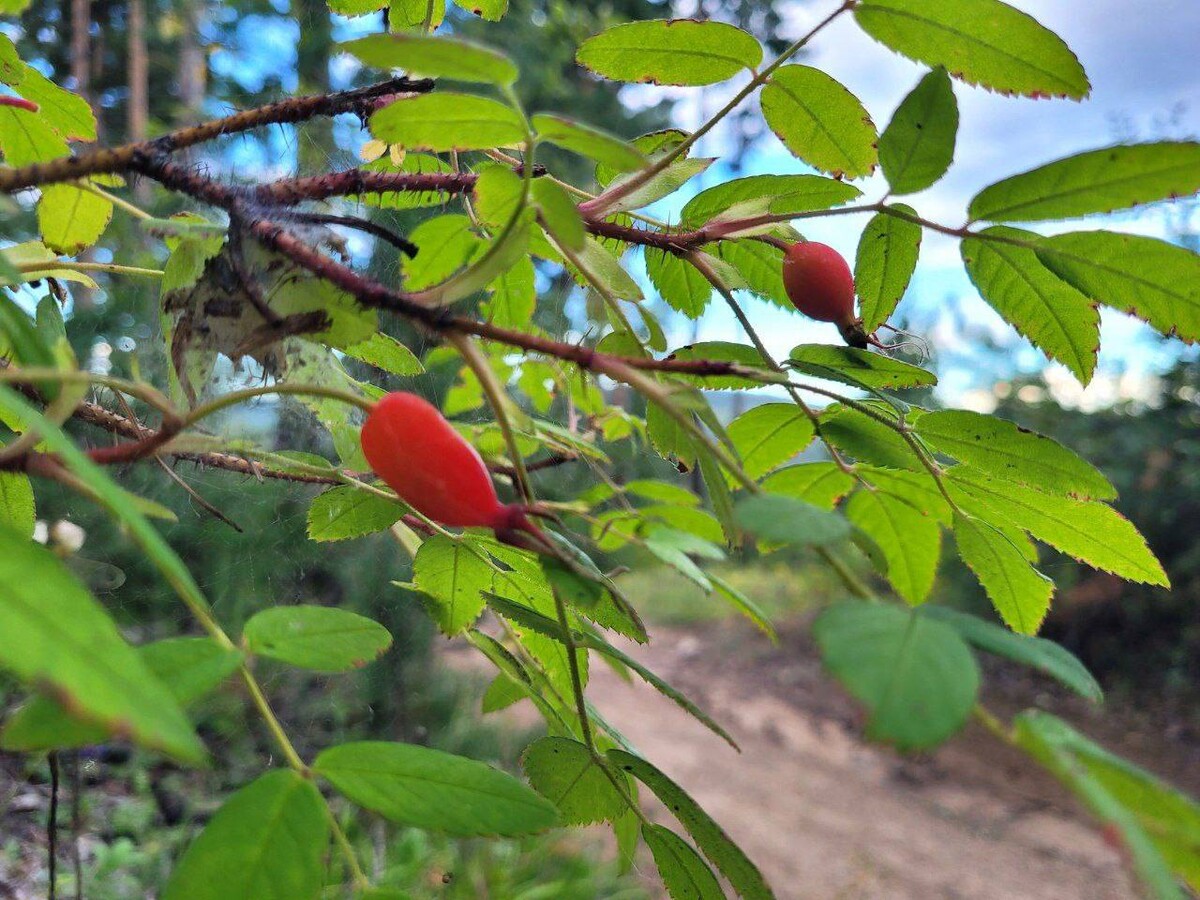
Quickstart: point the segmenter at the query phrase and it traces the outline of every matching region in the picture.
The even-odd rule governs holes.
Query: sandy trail
[[[732,732],[743,748],[741,755],[643,682],[628,684],[604,666],[594,666],[588,694],[598,708],[654,762],[698,800],[757,863],[782,898],[1023,898],[1110,900],[1137,896],[1119,858],[1056,785],[981,731],[968,733],[937,753],[916,760],[865,744],[856,737],[851,706],[823,698],[809,710],[810,691],[830,692],[814,659],[780,660],[769,670],[736,662],[713,671],[711,648],[702,637],[657,632],[655,646],[634,650],[640,660],[685,690]],[[775,695],[779,675],[793,682],[790,702]],[[660,806],[653,815],[666,823],[669,818]]]

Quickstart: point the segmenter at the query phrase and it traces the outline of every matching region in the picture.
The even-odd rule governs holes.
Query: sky
[[[1073,153],[1130,140],[1197,138],[1200,127],[1200,0],[1018,0],[1012,3],[1062,36],[1084,64],[1094,89],[1085,102],[1015,99],[955,83],[961,122],[954,163],[946,178],[925,192],[903,199],[928,218],[954,226],[964,223],[966,203],[982,186]],[[993,373],[980,371],[973,349],[980,333],[1018,342],[1007,375],[1040,371],[1048,365],[1042,354],[1021,339],[980,299],[962,269],[957,240],[926,231],[917,273],[899,311],[938,346],[944,400],[986,406],[990,392],[979,391]],[[859,96],[881,130],[898,104],[926,69],[888,50],[859,30],[851,16],[843,16],[818,36],[800,61],[824,69]],[[1123,314],[1104,310],[1099,374],[1085,393],[1062,365],[1050,364],[1045,374],[1057,399],[1089,409],[1153,390],[1153,374],[1170,364],[1181,344],[1164,351],[1150,339],[1151,329]],[[758,303],[751,310],[772,351],[783,355],[798,342],[839,340],[834,330]],[[806,237],[833,245],[852,261],[865,215],[799,222]],[[791,156],[775,136],[767,132],[747,158],[742,174],[811,172]],[[1167,237],[1167,217],[1154,211],[1113,217],[1096,217],[1059,226],[1057,230],[1105,227]],[[744,81],[703,90],[677,88],[679,118],[684,125],[695,125]],[[836,6],[835,0],[809,0],[786,9],[785,37],[798,38]],[[700,338],[738,340],[737,322],[722,309],[713,308],[701,324]],[[870,201],[882,197],[886,185],[879,175],[855,182]],[[699,147],[700,156],[725,152],[727,139],[719,135]],[[628,90],[630,102],[639,103],[663,89],[636,88]],[[697,187],[706,187],[729,176],[715,166]]]

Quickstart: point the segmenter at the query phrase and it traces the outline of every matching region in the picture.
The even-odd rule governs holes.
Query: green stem
[[[279,395],[298,395],[320,397],[337,400],[358,407],[369,414],[375,405],[372,400],[346,390],[318,385],[278,383],[277,384],[239,390],[231,392],[206,403],[199,405],[184,417],[184,427],[188,427],[221,410],[260,396]]]
[[[112,274],[160,278],[163,274],[162,270],[138,267],[126,266],[113,263],[81,262],[62,260],[55,260],[51,262],[41,261],[34,261],[18,263],[15,268],[22,272],[35,272],[49,270],[62,270],[82,272],[100,272]]]
[[[111,193],[88,181],[79,181],[74,184],[80,188],[103,198],[132,216],[142,220],[149,220],[154,218],[151,214],[146,212],[139,207]]]

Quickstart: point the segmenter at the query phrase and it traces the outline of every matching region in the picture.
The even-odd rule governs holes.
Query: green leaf
[[[321,672],[332,673],[362,667],[379,656],[391,646],[392,637],[385,627],[370,619],[343,609],[309,605],[272,607],[256,613],[244,626],[243,639],[249,652],[303,668]]]
[[[1048,675],[1086,699],[1099,703],[1103,698],[1102,689],[1090,672],[1073,654],[1058,644],[1046,639],[1015,633],[978,617],[947,607],[929,605],[923,608],[922,614],[951,626],[970,644],[982,650],[1011,660]]]
[[[880,354],[853,348],[824,344],[810,344],[796,346],[789,355],[789,364],[799,371],[815,377],[842,382],[857,387],[894,390],[900,388],[925,387],[937,384],[936,376],[927,370]]]
[[[914,606],[924,602],[933,586],[940,555],[940,528],[937,521],[902,499],[886,493],[861,490],[853,495],[846,508],[847,518],[870,537],[883,553],[888,579],[901,597]]]
[[[702,570],[692,561],[689,554],[704,556],[713,559],[723,559],[724,555],[713,545],[686,532],[662,526],[654,526],[644,529],[643,547],[660,561],[671,567],[700,586],[704,591],[712,591],[712,585]]]
[[[323,894],[325,860],[330,834],[330,819],[321,796],[311,782],[292,770],[277,769],[266,773],[230,797],[216,813],[177,864],[164,891],[163,900],[316,900]]]
[[[1064,41],[1029,15],[997,0],[863,0],[854,9],[855,20],[870,36],[903,55],[929,65],[945,67],[955,78],[1000,92],[1036,97],[1057,96],[1081,100],[1091,89],[1083,67]]]
[[[0,666],[62,702],[80,719],[102,725],[142,745],[190,763],[201,762],[205,752],[177,702],[123,638],[109,615],[51,552],[6,526],[0,526],[0,633],[20,636],[20,640],[0,640]]]
[[[762,111],[768,125],[793,154],[821,171],[853,178],[871,175],[877,159],[875,126],[859,100],[840,83],[819,69],[798,65],[786,65],[775,71],[761,94]]]
[[[649,762],[639,757],[621,750],[609,750],[606,757],[618,768],[631,774],[650,789],[666,806],[687,831],[703,854],[715,865],[741,897],[751,900],[775,897],[757,867],[720,827],[682,788]]]
[[[954,520],[954,531],[959,555],[977,577],[995,608],[1006,624],[1016,632],[1027,635],[1036,635],[1049,609],[1054,583],[1032,566],[1019,549],[1007,536],[985,522],[956,513]]]
[[[844,517],[789,496],[762,494],[742,500],[735,508],[735,519],[740,526],[765,541],[801,546],[821,546],[844,540],[850,536],[850,525]]]
[[[308,534],[312,540],[325,542],[359,537],[387,529],[401,518],[405,508],[398,503],[350,486],[339,486],[331,488],[314,498],[308,511]]]
[[[1107,829],[1118,837],[1140,880],[1157,900],[1183,900],[1184,895],[1174,877],[1176,872],[1194,888],[1200,881],[1200,805],[1142,769],[1104,750],[1057,717],[1038,711],[1028,711],[1016,717],[1013,728],[1016,742],[1074,792]]]
[[[663,481],[643,479],[636,479],[627,483],[623,486],[625,491],[650,500],[686,506],[697,506],[701,500],[684,486]]]
[[[1129,581],[1169,586],[1167,575],[1134,526],[1111,507],[1096,501],[1080,501],[1047,494],[1019,485],[991,479],[960,466],[948,470],[949,488],[956,501],[968,512],[997,527],[1014,525],[1028,532],[1037,539],[1095,568],[1115,574]]]
[[[348,199],[375,207],[400,210],[445,205],[448,195],[439,191],[392,191],[349,195]],[[388,154],[361,167],[364,171],[373,172],[417,174],[448,174],[453,170],[449,165],[431,154],[407,152],[400,166],[395,165]]]
[[[372,34],[340,45],[339,49],[351,53],[369,66],[402,69],[413,75],[509,86],[516,81],[519,73],[515,64],[504,55],[490,48],[463,39],[408,33]]]
[[[1058,276],[1033,249],[1006,242],[976,237],[962,240],[961,251],[966,270],[981,295],[1002,317],[1051,358],[1066,365],[1083,384],[1089,383],[1094,371],[1099,345],[1099,313],[1091,299]],[[982,234],[1023,241],[1040,242],[1036,234],[1003,226],[995,226],[984,230]]]
[[[572,262],[577,264],[577,279],[585,286],[598,284],[614,298],[618,300],[640,301],[643,297],[641,289],[633,278],[627,273],[618,260],[611,254],[594,238],[586,236],[582,250],[574,254]]]
[[[475,760],[412,744],[365,741],[344,744],[327,749],[317,756],[312,768],[352,802],[400,824],[462,836],[527,834],[542,831],[557,824],[555,806],[509,774]]]
[[[152,674],[159,678],[179,704],[187,705],[209,693],[230,676],[244,660],[240,650],[222,647],[209,638],[176,638],[155,642],[135,649]],[[18,752],[29,752],[82,747],[103,742],[113,735],[115,729],[74,717],[60,703],[40,693],[9,717],[0,736],[0,749]]]
[[[916,267],[922,235],[921,225],[880,211],[871,219],[860,237],[854,268],[855,284],[858,294],[863,327],[868,334],[872,333],[889,318],[906,291]],[[892,208],[915,216],[915,210],[903,204],[894,204]]]
[[[522,766],[533,788],[557,807],[561,824],[582,825],[614,820],[626,810],[626,802],[584,745],[574,740],[558,737],[545,737],[531,744],[522,755]],[[625,781],[624,777],[613,775],[621,781]]]
[[[105,230],[111,218],[113,206],[109,200],[85,190],[66,184],[57,184],[44,187],[38,203],[38,220],[42,238],[46,245],[64,255],[73,255],[95,243]]]
[[[444,152],[455,150],[473,150],[517,146],[526,139],[525,127],[520,115],[510,107],[491,99],[470,95],[447,92],[439,92],[395,101],[371,115],[370,122],[371,133],[378,139],[410,149]]]
[[[424,25],[426,16],[431,10],[432,14],[429,25],[434,28],[440,26],[444,20],[446,9],[446,0],[391,0],[389,7],[389,26],[394,31],[405,29],[420,29]]]
[[[828,670],[868,709],[867,737],[892,744],[903,750],[922,749],[937,746],[959,730],[969,717],[978,696],[980,675],[977,663],[966,644],[951,627],[917,613],[886,605],[850,602],[829,607],[815,621],[813,631]]]
[[[461,541],[456,541],[437,535],[423,542],[414,560],[414,580],[418,588],[435,600],[431,613],[443,632],[447,634],[456,634],[470,626],[484,609],[485,603],[482,591],[492,588],[492,568],[474,550]]]
[[[577,62],[594,73],[613,80],[667,85],[696,86],[713,84],[729,79],[743,69],[755,69],[762,62],[763,52],[757,40],[745,31],[721,22],[672,19],[631,22],[614,26],[588,39],[580,46],[576,56]]]
[[[574,202],[564,189],[550,179],[535,179],[531,187],[533,201],[537,206],[543,223],[555,242],[569,250],[579,251],[583,246],[586,233],[583,222]]]
[[[394,375],[417,375],[425,372],[424,368],[409,348],[394,338],[382,332],[377,332],[367,340],[347,347],[343,350],[348,356],[376,367]]]
[[[940,523],[947,526],[951,525],[951,509],[937,483],[926,470],[908,471],[860,465],[857,470],[858,474],[870,484],[885,492],[901,498],[922,512],[933,517]]]
[[[987,475],[1028,485],[1044,492],[1086,498],[1108,500],[1116,497],[1116,490],[1101,472],[1073,452],[1050,438],[999,418],[965,410],[939,410],[922,415],[916,422],[917,434],[932,448],[980,470]]]
[[[526,329],[532,320],[536,305],[535,270],[531,259],[525,257],[491,283],[492,296],[480,306],[487,321],[502,327]]]
[[[664,301],[672,308],[691,319],[697,319],[707,307],[711,299],[713,288],[709,281],[697,268],[675,254],[662,250],[647,248],[645,255],[647,273]]]
[[[19,60],[9,37],[0,37],[0,56],[5,58],[0,65],[0,81],[10,86],[23,98],[38,105],[36,117],[65,140],[95,141],[97,136],[95,116],[84,98],[60,87],[34,67]]]
[[[606,216],[612,213],[639,209],[657,201],[674,193],[691,179],[705,172],[713,164],[714,158],[681,158],[671,163],[665,169],[614,202],[605,203],[603,207]],[[612,180],[605,193],[614,191],[620,188],[631,179],[642,177],[640,173],[632,173]]]
[[[1038,240],[1036,250],[1038,258],[1054,273],[1093,300],[1143,319],[1164,334],[1175,336],[1189,343],[1200,340],[1200,255],[1182,247],[1149,237],[1103,231],[1068,233]]]
[[[379,10],[388,4],[388,0],[328,0],[330,11],[338,15],[350,17],[362,16]]]
[[[94,279],[84,273],[56,266],[58,256],[37,240],[9,246],[0,250],[0,286],[21,284],[50,277],[63,281],[79,283],[91,288],[98,286]]]
[[[1024,222],[1071,218],[1114,211],[1193,194],[1200,190],[1200,142],[1159,142],[1139,145],[1109,147],[1072,156],[1005,179],[984,189],[971,201],[968,210],[971,221]]]
[[[840,499],[850,493],[855,483],[854,478],[830,461],[795,465],[777,470],[762,481],[762,488],[766,493],[795,498],[822,509],[832,510]]]
[[[738,219],[755,215],[799,213],[833,208],[861,196],[861,191],[842,181],[815,175],[756,175],[728,181],[699,192],[687,202],[680,214],[681,224],[698,227],[715,220],[724,221],[736,211]]]
[[[944,68],[938,67],[930,71],[903,100],[880,137],[879,146],[880,165],[893,193],[901,195],[920,192],[940,180],[952,163],[959,120],[958,108],[950,79]]]
[[[755,347],[726,341],[703,341],[687,345],[672,352],[667,358],[679,360],[703,360],[727,362],[753,369],[760,369],[765,374],[771,374],[768,363]],[[761,382],[738,375],[707,375],[703,376],[681,376],[686,380],[702,386],[705,390],[727,390],[750,389],[761,387]]]
[[[728,434],[741,459],[743,470],[753,478],[759,478],[803,451],[815,437],[813,423],[799,406],[790,402],[759,404],[734,419],[728,426]]]
[[[672,900],[722,900],[725,896],[717,880],[700,856],[680,837],[665,827],[648,822],[642,825],[642,835],[653,856],[664,886]]]
[[[455,4],[470,13],[487,21],[499,21],[507,12],[509,0],[454,0]]]
[[[605,131],[562,116],[547,114],[535,114],[530,121],[540,140],[553,144],[606,165],[617,171],[628,171],[642,168],[647,162],[646,157],[636,147]]]
[[[641,135],[632,139],[630,143],[652,161],[656,161],[680,145],[688,136],[687,132],[673,128],[668,128]],[[601,186],[607,186],[621,173],[603,163],[598,163],[596,167],[596,181]]]
[[[758,240],[721,241],[716,248],[716,255],[739,272],[751,292],[785,310],[796,312],[788,296],[782,280],[783,250]]]
[[[822,438],[844,453],[864,462],[890,468],[924,471],[924,467],[914,451],[894,429],[857,409],[839,405],[828,407],[821,414],[820,427]]]
[[[412,290],[424,289],[444,281],[467,264],[484,244],[472,231],[471,221],[465,215],[453,214],[440,216],[424,221],[411,232],[409,238],[422,250],[415,259],[405,259],[403,263],[406,287]]]
[[[22,537],[29,538],[33,536],[35,524],[35,500],[31,482],[26,474],[18,472],[0,472],[0,525],[10,529]]]
[[[712,583],[716,592],[726,600],[738,611],[744,615],[773,641],[778,642],[777,633],[774,626],[760,606],[732,585],[715,575],[708,573],[708,578]]]

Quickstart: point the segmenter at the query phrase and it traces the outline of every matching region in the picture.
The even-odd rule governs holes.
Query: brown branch
[[[137,156],[166,153],[212,140],[220,136],[247,131],[265,125],[301,122],[319,116],[330,116],[347,112],[367,113],[397,94],[425,93],[433,89],[434,83],[428,79],[414,80],[401,77],[354,90],[288,99],[168,133],[151,141],[131,143],[115,148],[104,148],[21,167],[0,170],[0,193],[12,193],[26,188],[68,181],[91,175],[130,171]]]
[[[477,179],[475,173],[421,173],[375,172],[358,168],[324,175],[281,179],[247,189],[247,193],[255,200],[264,203],[283,205],[292,205],[300,202],[326,199],[330,197],[380,193],[411,192],[438,192],[450,194],[459,194],[471,191]]]
[[[265,217],[235,189],[170,162],[161,155],[138,154],[131,163],[131,169],[158,181],[166,187],[223,209],[242,223],[246,231],[268,248],[282,254],[301,267],[352,295],[362,306],[396,312],[437,333],[457,333],[468,334],[570,362],[585,369],[605,372],[620,367],[703,376],[753,375],[753,370],[727,361],[711,360],[682,360],[616,356],[600,353],[591,348],[500,327],[453,314],[446,308],[423,305],[404,292],[393,289],[361,274],[315,249],[278,223]]]

